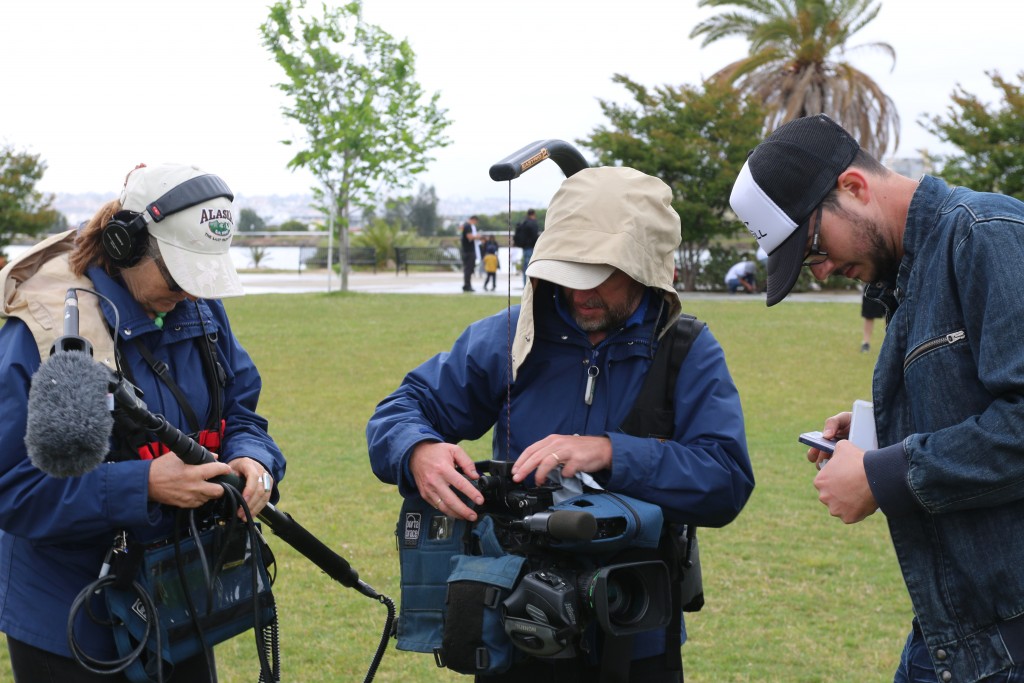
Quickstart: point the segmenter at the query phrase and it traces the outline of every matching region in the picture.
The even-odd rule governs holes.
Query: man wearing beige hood
[[[604,167],[583,170],[566,179],[548,207],[546,229],[536,244],[521,305],[472,324],[459,336],[450,352],[437,355],[409,373],[397,390],[379,404],[366,429],[373,472],[384,482],[398,485],[402,496],[418,496],[451,517],[473,520],[484,497],[469,481],[479,477],[473,461],[458,444],[463,439],[478,439],[493,427],[493,459],[514,461],[514,480],[527,484],[555,480],[566,497],[580,493],[582,481],[660,506],[667,521],[686,525],[720,527],[734,520],[754,489],[739,398],[719,345],[708,328],[699,331],[682,365],[672,393],[671,434],[626,434],[621,427],[635,402],[663,335],[675,325],[682,307],[673,285],[674,252],[680,241],[680,219],[671,206],[672,192],[664,182],[630,168]],[[478,680],[595,681],[602,665],[599,642],[590,631],[589,652],[572,659],[528,659],[499,676],[477,676]],[[637,634],[632,644],[631,681],[683,681],[677,646],[659,630]]]

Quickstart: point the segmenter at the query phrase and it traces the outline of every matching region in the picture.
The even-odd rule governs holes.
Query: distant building
[[[930,174],[934,173],[930,159],[928,159],[926,150],[919,150],[920,155],[916,157],[890,157],[884,161],[884,165],[891,170],[909,178],[917,179],[926,174]]]

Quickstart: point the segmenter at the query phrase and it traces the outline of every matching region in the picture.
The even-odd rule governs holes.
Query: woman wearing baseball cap
[[[67,632],[71,603],[97,576],[115,535],[124,531],[129,544],[145,545],[170,535],[178,510],[195,509],[224,496],[224,488],[210,479],[233,472],[245,480],[243,496],[254,517],[278,493],[273,484],[284,476],[285,460],[256,409],[262,385],[257,369],[232,332],[220,298],[244,294],[228,253],[235,226],[231,191],[221,178],[189,165],[138,166],[127,177],[119,198],[104,204],[84,226],[46,239],[0,271],[3,298],[0,315],[9,319],[0,329],[0,516],[0,630],[6,634],[15,681],[119,681],[127,678],[91,673],[73,659]],[[65,297],[70,288],[79,291],[80,335],[93,345],[93,360],[121,373],[141,390],[148,408],[219,455],[218,463],[187,465],[142,428],[115,420],[105,461],[80,476],[55,476],[40,469],[28,458],[25,441],[30,383],[59,333]],[[110,661],[116,656],[111,628],[79,614],[74,625],[75,642],[93,658]],[[171,681],[208,681],[214,670],[213,657],[200,655],[176,664]]]

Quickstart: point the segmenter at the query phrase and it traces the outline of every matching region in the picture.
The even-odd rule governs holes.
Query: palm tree
[[[766,110],[765,127],[767,132],[790,120],[804,116],[825,113],[843,125],[869,153],[880,159],[889,145],[891,132],[894,150],[899,143],[899,116],[894,103],[868,75],[844,61],[828,58],[837,53],[842,57],[847,51],[846,41],[876,17],[881,6],[872,6],[875,0],[699,0],[700,7],[732,7],[736,9],[703,20],[691,31],[690,38],[703,37],[702,47],[726,37],[743,36],[751,43],[748,56],[729,64],[710,78],[728,82],[760,101]],[[888,43],[878,42],[857,47],[882,50],[890,56],[895,66],[895,51]]]

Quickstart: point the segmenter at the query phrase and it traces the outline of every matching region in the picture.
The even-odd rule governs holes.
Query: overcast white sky
[[[274,87],[283,74],[260,44],[258,28],[270,3],[263,0],[33,0],[2,3],[0,22],[0,141],[41,155],[49,167],[40,187],[49,192],[115,192],[136,162],[194,163],[222,176],[239,195],[307,193],[314,180],[306,173],[285,168],[294,151],[280,143],[291,125],[281,115],[282,96]],[[507,197],[509,185],[488,179],[490,165],[533,140],[555,138],[572,142],[604,123],[597,99],[628,102],[628,93],[610,81],[616,72],[648,85],[695,83],[746,52],[746,43],[737,39],[702,49],[687,36],[695,24],[712,13],[692,0],[515,0],[364,0],[365,17],[397,37],[407,37],[417,55],[418,79],[428,92],[438,91],[453,123],[448,132],[454,144],[435,153],[436,160],[418,181],[434,186],[441,199]],[[883,40],[898,53],[894,71],[881,53],[858,49],[847,58],[875,79],[895,101],[903,122],[898,156],[913,156],[918,148],[945,151],[917,122],[921,115],[943,113],[957,84],[988,99],[996,98],[984,71],[994,69],[1011,78],[1024,68],[1017,8],[1004,0],[883,0],[879,18],[850,42],[854,46]],[[563,176],[549,160],[512,183],[512,197],[546,204]]]

